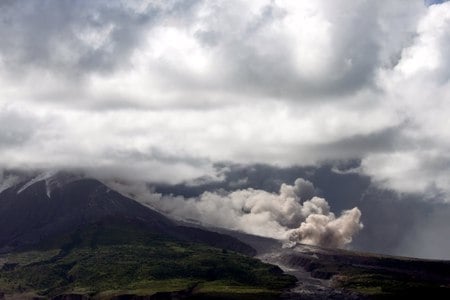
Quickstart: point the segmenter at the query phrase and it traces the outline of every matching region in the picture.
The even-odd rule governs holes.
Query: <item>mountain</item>
[[[66,173],[32,176],[3,190],[0,195],[0,299],[250,299],[401,299],[417,297],[437,299],[450,299],[450,262],[386,256],[298,244],[291,247],[283,247],[280,241],[218,228],[204,228],[198,225],[177,222],[109,188],[98,180],[85,178]]]
[[[178,225],[161,214],[149,208],[110,189],[98,180],[81,178],[68,174],[59,174],[48,177],[38,176],[30,180],[15,185],[0,193],[0,252],[5,252],[23,247],[27,245],[32,245],[56,235],[70,232],[85,225],[98,223],[113,219],[117,222],[132,222],[139,223],[150,232],[158,233],[182,240],[188,241],[203,242],[211,246],[232,250],[249,255],[254,255],[256,250],[234,238],[197,228],[192,228]]]
[[[184,298],[207,299],[213,297],[227,299],[245,298],[272,299],[277,298],[282,290],[294,284],[295,278],[282,272],[280,268],[250,257],[256,253],[253,248],[233,237],[199,228],[183,226],[155,211],[109,188],[99,181],[61,173],[50,175],[41,175],[26,179],[0,192],[0,250],[0,298],[27,299],[160,299]]]

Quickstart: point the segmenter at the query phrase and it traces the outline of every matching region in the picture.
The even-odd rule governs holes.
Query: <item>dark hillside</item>
[[[6,252],[26,246],[35,244],[59,234],[67,233],[87,225],[110,220],[141,223],[150,233],[161,233],[185,241],[193,241],[205,243],[212,246],[237,251],[250,255],[254,255],[255,251],[249,246],[231,237],[197,228],[190,228],[177,225],[166,217],[151,209],[110,189],[100,182],[92,179],[77,179],[70,181],[56,177],[51,179],[19,184],[4,191],[0,195],[0,251]]]

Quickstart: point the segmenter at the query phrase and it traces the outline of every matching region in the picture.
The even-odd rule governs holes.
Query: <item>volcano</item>
[[[28,177],[0,192],[0,299],[212,299],[395,299],[407,297],[432,295],[434,299],[448,299],[450,295],[450,262],[394,257],[298,244],[288,249],[279,241],[218,228],[204,228],[197,224],[180,223],[112,189],[98,180],[61,172]]]
[[[113,223],[118,224],[122,223],[127,224],[133,223],[138,224],[149,232],[162,234],[185,241],[203,242],[212,246],[232,250],[249,255],[253,255],[257,252],[249,246],[232,237],[210,231],[178,225],[163,215],[109,188],[98,180],[82,178],[73,175],[61,173],[56,175],[45,177],[41,175],[29,180],[22,182],[3,191],[0,195],[0,250],[5,252],[36,244],[58,235],[69,233],[88,225]]]

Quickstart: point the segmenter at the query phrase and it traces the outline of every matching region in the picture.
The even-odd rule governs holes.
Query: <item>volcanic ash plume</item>
[[[141,186],[140,191],[136,186],[133,188],[115,187],[123,192],[152,207],[177,219],[200,222],[204,225],[243,231],[247,233],[295,242],[330,247],[343,247],[352,241],[352,236],[363,227],[360,221],[361,211],[357,208],[345,211],[337,218],[330,210],[330,206],[325,199],[314,196],[315,189],[312,183],[300,178],[295,181],[294,185],[282,184],[278,194],[249,188],[230,192],[205,192],[198,197],[192,198],[177,197],[151,193]]]
[[[361,211],[356,207],[352,209],[344,211],[339,218],[335,218],[333,212],[327,215],[317,214],[312,214],[308,216],[304,222],[302,222],[299,228],[292,231],[289,237],[290,240],[296,242],[298,241],[306,244],[319,245],[334,248],[341,248],[352,241],[352,236],[362,228],[360,221]]]

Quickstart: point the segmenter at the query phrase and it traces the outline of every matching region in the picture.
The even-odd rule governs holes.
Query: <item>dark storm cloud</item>
[[[447,1],[448,0],[425,0],[425,4],[427,5],[431,5],[443,3]]]
[[[167,18],[173,17],[182,18],[184,14],[189,12],[196,1],[185,1],[181,4],[177,1],[168,1],[164,8],[150,5],[139,11],[137,2],[94,0],[96,1],[71,1],[65,0],[59,1],[39,0],[37,1],[12,1],[3,3],[0,19],[2,24],[0,28],[0,34],[2,41],[0,48],[4,65],[9,69],[22,75],[30,68],[36,68],[53,72],[63,76],[82,76],[94,72],[112,72],[116,68],[128,64],[131,52],[139,45],[142,35],[142,31],[152,26],[163,16]]]
[[[436,203],[431,208],[427,206],[425,213],[422,213],[420,218],[413,224],[407,235],[403,238],[401,243],[394,252],[413,257],[432,258],[450,259],[450,255],[448,249],[450,249],[450,242],[448,238],[448,233],[450,214],[450,204]]]
[[[404,149],[408,149],[414,145],[413,141],[403,135],[402,130],[406,125],[400,125],[390,128],[386,128],[370,134],[359,134],[343,138],[337,141],[328,143],[310,146],[310,148],[305,151],[320,154],[324,157],[329,157],[334,156],[339,159],[344,160],[360,159],[364,157],[368,154],[389,152]]]

